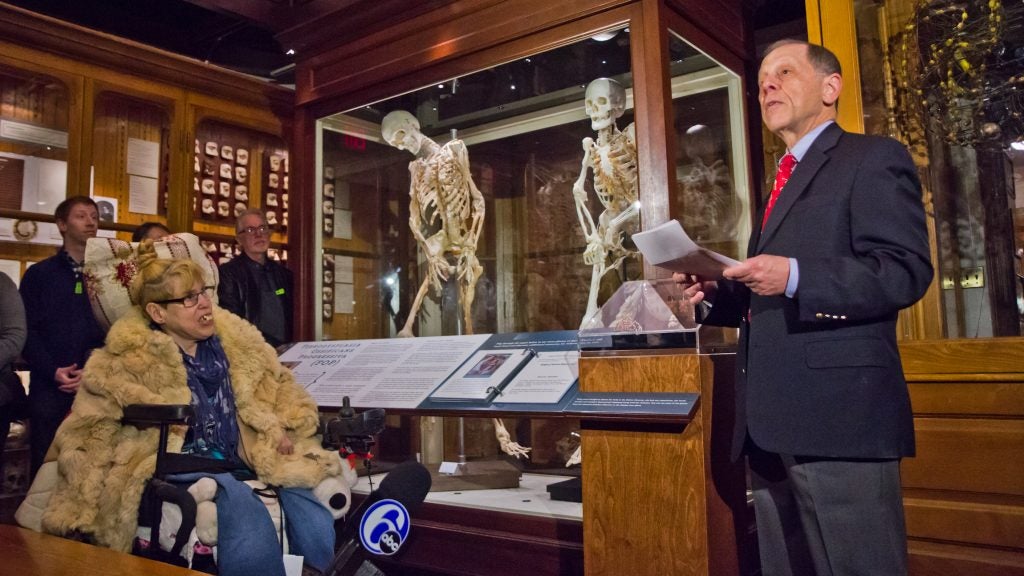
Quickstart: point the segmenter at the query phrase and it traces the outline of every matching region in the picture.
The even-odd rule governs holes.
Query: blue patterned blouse
[[[237,452],[239,437],[236,406],[229,371],[229,363],[218,338],[216,335],[199,342],[195,356],[191,356],[182,351],[182,357],[186,368],[188,385],[192,393],[191,405],[194,413],[182,452],[210,458],[240,462]]]

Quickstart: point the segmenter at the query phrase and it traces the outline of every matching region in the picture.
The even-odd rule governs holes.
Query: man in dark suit
[[[895,329],[898,311],[922,297],[933,277],[920,188],[914,165],[904,147],[892,139],[846,133],[834,122],[842,81],[839,63],[831,51],[802,42],[785,40],[769,46],[758,73],[759,98],[764,124],[787,144],[788,153],[781,163],[777,182],[751,237],[746,261],[725,270],[721,282],[677,275],[678,282],[696,282],[687,289],[693,303],[710,303],[706,323],[740,327],[736,382],[736,425],[733,435],[733,458],[745,451],[750,465],[763,575],[898,575],[906,573],[906,540],[899,472],[900,458],[914,455],[912,412],[897,347]]]
[[[243,317],[258,328],[267,342],[276,348],[292,340],[293,305],[293,276],[290,270],[268,257],[272,231],[261,209],[248,209],[241,213],[236,220],[236,240],[243,253],[219,267],[220,281],[218,288],[218,300],[221,307]]]

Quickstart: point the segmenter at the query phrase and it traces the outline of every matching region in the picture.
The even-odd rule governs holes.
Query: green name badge
[[[285,289],[283,288],[278,288],[275,292],[275,294],[279,296],[283,296],[285,293]]]
[[[83,293],[83,289],[82,282],[79,280],[80,281],[76,281],[74,292],[76,294],[81,294]]]

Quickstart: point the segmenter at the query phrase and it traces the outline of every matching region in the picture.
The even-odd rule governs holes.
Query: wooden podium
[[[744,465],[729,461],[729,446],[734,407],[732,392],[735,358],[732,354],[701,355],[690,351],[671,351],[661,354],[581,357],[580,362],[580,392],[680,392],[701,394],[688,422],[672,422],[583,420],[582,432],[584,568],[588,576],[694,575],[727,576],[743,574],[741,556],[751,554],[747,533]]]

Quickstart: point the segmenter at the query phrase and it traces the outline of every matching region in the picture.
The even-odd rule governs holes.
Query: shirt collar
[[[834,120],[829,120],[817,126],[800,139],[789,151],[799,163],[801,161],[813,143],[822,132],[830,125],[834,123]]]
[[[62,247],[59,252],[64,258],[69,265],[76,276],[81,276],[83,269],[83,263],[78,262]]]

